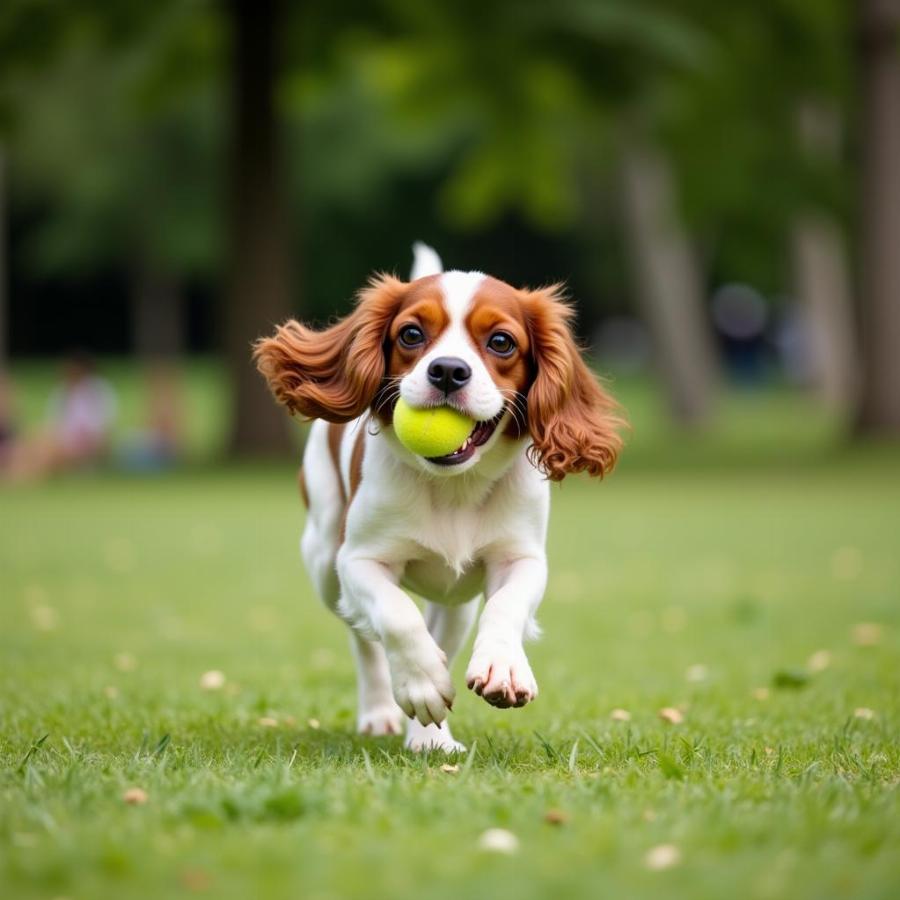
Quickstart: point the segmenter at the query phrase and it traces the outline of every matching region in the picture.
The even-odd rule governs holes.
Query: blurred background
[[[97,464],[147,472],[216,460],[287,455],[298,438],[250,365],[250,341],[290,315],[321,322],[347,311],[354,293],[375,269],[407,274],[414,239],[434,244],[448,267],[481,269],[521,286],[564,280],[578,304],[580,333],[636,424],[629,460],[728,453],[742,457],[837,451],[869,435],[900,437],[900,4],[895,0],[780,0],[725,5],[704,0],[506,0],[433,4],[396,0],[318,4],[265,0],[157,0],[153,3],[5,0],[0,11],[0,456],[7,478],[24,480]]]

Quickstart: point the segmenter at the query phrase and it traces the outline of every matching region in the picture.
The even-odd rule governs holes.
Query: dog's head
[[[342,423],[369,411],[388,428],[396,401],[401,396],[413,407],[450,405],[477,422],[464,446],[440,459],[416,459],[421,468],[436,475],[452,475],[471,469],[502,440],[529,440],[531,461],[553,481],[581,470],[600,477],[613,468],[621,443],[616,405],[584,363],[570,329],[573,311],[556,287],[523,291],[481,273],[451,271],[404,282],[390,276],[377,277],[361,292],[353,312],[329,328],[316,332],[292,320],[277,329],[275,336],[257,341],[254,357],[277,399],[293,413]]]

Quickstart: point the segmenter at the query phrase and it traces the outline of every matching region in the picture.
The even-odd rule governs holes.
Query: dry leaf
[[[831,665],[832,658],[831,653],[827,650],[822,649],[817,651],[811,655],[807,662],[807,667],[809,671],[814,673],[823,671]]]
[[[204,673],[200,679],[200,686],[203,690],[212,691],[219,690],[225,685],[226,679],[224,673],[218,670],[211,670]]]
[[[866,647],[878,645],[882,639],[883,629],[879,623],[859,623],[853,627],[852,632],[853,642],[859,646]]]
[[[544,816],[544,821],[549,824],[556,825],[562,825],[567,823],[570,817],[565,811],[556,808],[552,808],[547,810]]]
[[[497,828],[491,828],[484,832],[480,837],[478,843],[479,848],[486,851],[511,855],[516,853],[519,848],[519,841],[515,834],[505,829]]]
[[[142,805],[146,803],[148,799],[148,795],[146,791],[139,787],[132,787],[123,792],[122,799],[126,804],[133,805]]]
[[[649,850],[645,856],[644,861],[646,868],[656,871],[668,869],[677,865],[681,859],[681,855],[679,850],[675,845],[669,844],[663,844],[654,847]]]

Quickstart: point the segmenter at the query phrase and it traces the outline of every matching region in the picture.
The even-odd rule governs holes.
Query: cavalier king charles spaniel
[[[418,243],[410,283],[383,274],[362,290],[352,313],[321,331],[290,320],[255,346],[255,359],[277,400],[291,412],[313,420],[300,470],[300,487],[308,512],[300,550],[322,601],[350,625],[358,678],[358,731],[371,735],[398,734],[407,715],[407,748],[465,751],[452,736],[447,720],[455,694],[448,667],[478,617],[477,635],[466,673],[467,686],[495,708],[523,707],[537,696],[538,687],[522,643],[537,634],[535,614],[547,584],[546,538],[551,482],[581,471],[600,478],[614,467],[621,444],[618,408],[584,362],[569,327],[574,314],[557,287],[524,291],[479,272],[445,271],[433,249]],[[451,405],[477,423],[461,447],[441,458],[423,458],[404,448],[392,429],[392,410],[400,396],[412,407]],[[424,614],[407,592],[424,597]]]

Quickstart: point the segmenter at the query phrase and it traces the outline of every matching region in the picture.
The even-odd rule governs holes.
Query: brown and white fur
[[[300,477],[308,514],[300,549],[321,600],[349,624],[358,674],[358,730],[373,735],[399,733],[404,714],[410,718],[405,745],[414,749],[465,750],[452,736],[447,719],[455,694],[448,667],[478,617],[477,635],[466,673],[467,686],[495,707],[519,707],[534,699],[539,691],[522,643],[538,631],[534,618],[548,579],[545,549],[551,482],[581,470],[600,477],[613,468],[621,444],[616,406],[584,363],[568,326],[573,314],[557,288],[523,291],[478,272],[444,271],[432,248],[418,244],[410,283],[381,275],[360,293],[354,312],[320,332],[290,320],[256,345],[256,360],[277,399],[291,411],[313,420]],[[391,426],[393,406],[400,395],[413,407],[449,404],[483,424],[463,451],[435,463],[412,453],[399,442]],[[424,615],[406,591],[425,597]],[[479,598],[486,600],[478,618]]]

